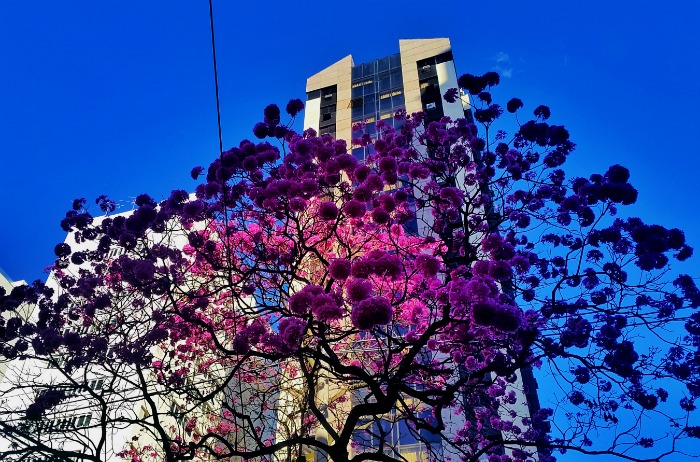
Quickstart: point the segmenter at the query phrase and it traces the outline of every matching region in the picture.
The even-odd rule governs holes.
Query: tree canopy
[[[500,82],[497,73],[463,76],[458,85],[473,97],[473,109],[464,119],[428,121],[425,114],[397,113],[394,125],[378,121],[376,136],[357,126],[353,146],[372,146],[374,153],[359,163],[347,142],[308,130],[298,134],[290,128],[303,103],[294,99],[285,107],[291,121],[284,125],[279,107],[270,104],[253,132],[259,141],[245,140],[190,176],[199,182],[193,195],[178,189],[160,203],[145,194],[137,197],[134,212],[112,215],[114,204],[103,196],[95,202],[107,216],[93,218],[84,199],[77,199],[61,224],[70,237],[55,249],[57,259],[49,282],[18,287],[1,295],[0,355],[10,364],[3,388],[1,431],[8,444],[4,456],[22,461],[37,455],[94,462],[117,455],[135,461],[219,459],[290,460],[302,456],[337,462],[438,460],[553,461],[560,451],[617,455],[628,460],[656,460],[683,449],[682,440],[700,436],[691,419],[700,390],[700,296],[692,277],[670,272],[670,260],[684,261],[693,254],[682,232],[617,212],[637,199],[627,168],[617,165],[586,178],[569,177],[563,167],[575,147],[566,128],[550,123],[550,108],[537,106],[530,121],[522,101],[513,97],[504,108],[492,101],[491,89]],[[549,368],[564,399],[551,408],[539,405],[531,378],[533,369]],[[496,128],[506,115],[518,121],[514,134]],[[17,314],[27,304],[37,306],[32,318]],[[456,88],[443,95],[450,102],[461,96]]]

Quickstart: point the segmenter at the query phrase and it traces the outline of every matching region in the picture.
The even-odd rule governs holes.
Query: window
[[[91,390],[102,390],[104,382],[104,379],[96,379],[98,380],[94,380],[90,381],[88,385]]]
[[[391,67],[391,60],[390,56],[385,58],[380,59],[376,62],[378,62],[377,69],[379,73],[386,72],[384,71],[389,71]]]
[[[77,428],[85,427],[89,426],[89,425],[91,421],[91,414],[86,414],[78,417],[76,422],[75,425]]]

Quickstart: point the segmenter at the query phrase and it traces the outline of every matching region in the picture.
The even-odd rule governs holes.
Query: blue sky
[[[539,103],[550,105],[555,123],[567,124],[578,147],[570,167],[581,175],[617,162],[628,166],[641,196],[634,213],[686,230],[690,241],[700,243],[700,227],[693,212],[699,196],[694,182],[700,161],[693,134],[700,126],[700,70],[700,39],[694,31],[699,8],[693,1],[659,3],[647,1],[587,2],[539,2],[536,7],[520,1],[446,2],[443,12],[426,8],[424,2],[295,2],[267,1],[263,10],[257,2],[228,2],[214,1],[219,63],[224,143],[227,147],[248,136],[266,104],[304,96],[305,78],[352,52],[357,63],[398,52],[398,38],[451,37],[458,73],[479,73],[498,68],[505,77],[495,96],[505,99],[519,95],[531,109]],[[58,223],[74,197],[94,198],[102,193],[125,203],[143,191],[160,198],[174,188],[192,188],[188,173],[193,165],[207,165],[218,149],[207,1],[44,2],[27,0],[20,2],[0,2],[0,151],[4,171],[0,205],[0,266],[14,279],[43,278],[42,269],[51,262],[53,245],[64,237]]]
[[[700,128],[700,35],[696,32],[700,6],[696,1],[542,1],[382,2],[373,1],[235,2],[214,1],[224,144],[226,148],[249,136],[266,103],[284,104],[292,97],[304,98],[305,78],[349,54],[359,63],[397,52],[399,38],[451,37],[458,73],[500,70],[504,78],[495,96],[502,101],[518,95],[530,109],[541,103],[551,106],[553,123],[567,125],[578,148],[570,162],[570,170],[583,176],[618,162],[629,167],[641,197],[631,213],[686,231],[689,242],[700,247],[700,222],[696,217],[699,195],[696,183],[700,162],[696,135]],[[189,171],[195,165],[207,165],[218,152],[207,1],[0,1],[0,158],[4,174],[0,187],[0,265],[13,280],[44,278],[43,268],[53,261],[53,246],[65,237],[58,224],[74,197],[93,199],[102,193],[125,204],[144,191],[159,199],[173,189],[192,189]],[[673,269],[700,275],[700,264],[693,262]],[[445,5],[440,12],[428,6]]]

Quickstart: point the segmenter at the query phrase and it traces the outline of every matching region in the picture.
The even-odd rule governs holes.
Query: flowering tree
[[[191,176],[204,179],[191,195],[179,190],[159,203],[146,195],[138,196],[134,213],[93,219],[80,199],[62,222],[70,241],[56,246],[57,261],[49,283],[17,288],[0,298],[4,318],[2,356],[52,367],[51,379],[16,373],[2,391],[24,397],[1,404],[7,417],[0,425],[10,444],[5,454],[20,460],[30,453],[97,461],[117,455],[137,461],[206,459],[287,460],[300,457],[337,461],[485,460],[498,461],[553,460],[559,449],[586,454],[613,454],[628,460],[657,460],[682,449],[682,439],[700,436],[691,419],[700,390],[700,294],[690,276],[669,277],[669,259],[686,260],[692,252],[680,230],[647,224],[638,218],[616,218],[618,207],[634,204],[637,194],[624,167],[617,165],[587,178],[568,178],[562,167],[574,146],[565,127],[549,124],[550,110],[543,105],[511,135],[492,128],[504,110],[491,100],[490,88],[498,83],[497,73],[461,77],[458,84],[476,99],[473,118],[425,123],[424,114],[397,114],[399,130],[378,121],[376,138],[358,131],[355,145],[373,145],[376,152],[361,164],[349,153],[347,143],[309,130],[300,135],[282,123],[278,106],[268,106],[254,133],[262,142],[243,141]],[[563,399],[552,409],[539,407],[529,378],[532,368],[551,369]],[[78,404],[90,415],[89,421],[59,420]],[[12,313],[24,304],[36,304],[36,315],[28,320]],[[505,109],[521,115],[523,102],[512,98]],[[285,108],[293,118],[304,106],[295,99]],[[129,433],[121,447],[112,448],[115,434]],[[104,212],[114,211],[104,196],[97,201]],[[451,89],[444,99],[454,101],[460,93]]]

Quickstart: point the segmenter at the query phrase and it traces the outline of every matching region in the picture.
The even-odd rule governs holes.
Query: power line
[[[221,156],[223,153],[223,144],[222,137],[221,118],[218,77],[217,64],[215,45],[214,23],[213,14],[213,9],[212,0],[209,0],[209,9],[210,23],[211,37],[212,49],[213,65],[215,85],[216,100],[217,118],[218,131],[220,154]]]

